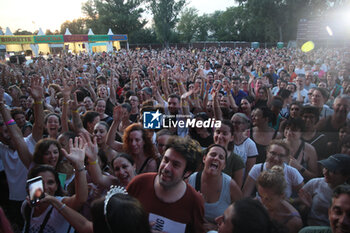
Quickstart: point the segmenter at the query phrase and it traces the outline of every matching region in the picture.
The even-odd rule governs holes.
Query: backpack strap
[[[152,159],[152,157],[147,157],[146,159],[139,170],[137,174],[141,174],[141,173],[146,166],[150,159]]]
[[[201,189],[201,179],[202,171],[201,171],[197,173],[195,183],[195,189],[198,191],[202,190]]]
[[[24,233],[29,233],[30,224],[31,216],[31,212],[32,208],[30,207],[28,203],[26,203],[24,207],[24,212],[25,222]]]
[[[51,214],[53,210],[53,205],[46,215],[44,220],[40,227],[39,231],[37,232],[39,233],[43,233],[44,231],[45,226],[46,226]]]

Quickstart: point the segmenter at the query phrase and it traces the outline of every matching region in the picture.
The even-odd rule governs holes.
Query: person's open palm
[[[42,99],[43,97],[43,86],[41,84],[41,80],[39,76],[35,77],[33,76],[31,80],[31,88],[30,86],[29,91],[33,99]]]
[[[86,150],[84,141],[82,137],[76,137],[73,143],[73,139],[71,139],[69,141],[70,152],[68,155],[67,151],[64,150],[66,149],[62,149],[62,151],[65,157],[72,163],[73,163],[74,167],[78,168],[82,165],[84,164],[85,154],[85,150]]]

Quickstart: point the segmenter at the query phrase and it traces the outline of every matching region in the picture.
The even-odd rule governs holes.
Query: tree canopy
[[[185,8],[187,1],[183,0],[89,0],[82,5],[82,10],[86,17],[82,19],[64,22],[61,27],[62,34],[67,26],[72,33],[86,33],[89,27],[97,34],[106,34],[110,27],[115,34],[128,34],[130,43],[161,43],[167,46],[169,43],[176,42],[207,41],[250,41],[271,42],[295,40],[299,20],[313,16],[324,16],[332,10],[341,8],[346,4],[345,0],[332,1],[328,0],[240,0],[232,1],[232,5],[225,10],[212,13],[199,15],[195,8]],[[150,13],[153,20],[146,22],[144,13]]]

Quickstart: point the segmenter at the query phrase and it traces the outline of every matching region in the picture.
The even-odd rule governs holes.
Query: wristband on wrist
[[[9,125],[16,124],[14,119],[12,119],[8,121],[4,124]]]
[[[72,110],[73,113],[79,113],[78,109],[76,110]]]
[[[36,104],[40,105],[44,102],[40,101],[37,101],[33,103]]]
[[[299,170],[300,174],[302,174],[307,170],[303,167]]]
[[[96,160],[91,162],[90,160],[88,163],[90,165],[96,165],[97,163],[97,158]]]
[[[83,167],[78,169],[74,169],[75,172],[81,172],[85,170],[86,169],[85,164]]]
[[[57,210],[62,211],[66,206],[66,204],[64,204]]]

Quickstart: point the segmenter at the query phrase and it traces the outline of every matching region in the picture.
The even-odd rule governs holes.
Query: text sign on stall
[[[34,36],[34,42],[37,43],[64,43],[64,40],[63,35],[44,35],[42,36]]]
[[[68,43],[71,42],[87,42],[88,40],[88,35],[64,35],[64,42]]]
[[[34,40],[33,35],[28,35],[26,36],[0,36],[0,44],[30,44],[34,43]]]

